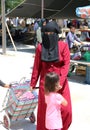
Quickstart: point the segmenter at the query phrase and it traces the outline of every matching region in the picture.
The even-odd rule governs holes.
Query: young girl
[[[46,112],[46,117],[45,124],[47,129],[50,130],[61,130],[62,126],[63,128],[61,114],[60,110],[61,104],[65,106],[67,105],[67,102],[63,96],[56,92],[62,88],[62,86],[60,86],[59,75],[55,74],[57,73],[51,72],[47,74],[46,73],[45,80],[45,101],[47,105]]]

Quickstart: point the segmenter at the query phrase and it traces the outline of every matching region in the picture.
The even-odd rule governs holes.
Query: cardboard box
[[[76,66],[76,75],[79,75],[86,76],[86,66],[81,65],[77,65],[79,66]]]

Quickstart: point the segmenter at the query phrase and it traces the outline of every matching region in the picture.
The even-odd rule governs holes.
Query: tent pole
[[[44,18],[44,0],[41,0],[41,18]]]
[[[1,0],[1,4],[2,16],[2,44],[3,54],[6,54],[6,28],[5,24],[6,20],[5,15],[5,0]]]

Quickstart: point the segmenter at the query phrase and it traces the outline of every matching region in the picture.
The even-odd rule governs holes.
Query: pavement
[[[33,63],[34,60],[33,55],[35,51],[34,47],[29,45],[18,44],[16,45],[17,49],[17,52],[15,52],[13,47],[12,46],[7,48],[6,55],[2,55],[2,49],[0,49],[0,79],[7,83],[10,83],[16,81],[21,81],[19,80],[23,77],[27,77],[25,78],[30,79],[32,71]],[[69,77],[69,85],[71,94],[72,106],[73,114],[73,118],[72,123],[69,129],[70,130],[90,130],[90,85],[86,84],[84,84],[85,77],[79,76],[74,76]],[[9,130],[36,130],[36,122],[33,124],[30,122],[28,118],[27,119],[23,119],[19,121],[17,121],[11,122],[11,126]],[[1,98],[0,105],[0,110],[2,110],[2,106],[5,96],[6,93],[8,89],[0,87],[0,100]],[[1,111],[0,114],[1,114],[0,119],[1,123],[0,126],[0,130],[6,130],[3,125],[2,123],[3,119],[4,111]],[[37,107],[35,110],[35,117],[37,114]]]

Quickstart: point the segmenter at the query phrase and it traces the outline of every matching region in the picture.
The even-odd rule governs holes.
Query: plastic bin
[[[87,51],[83,56],[84,59],[89,62],[90,60],[90,51]]]

